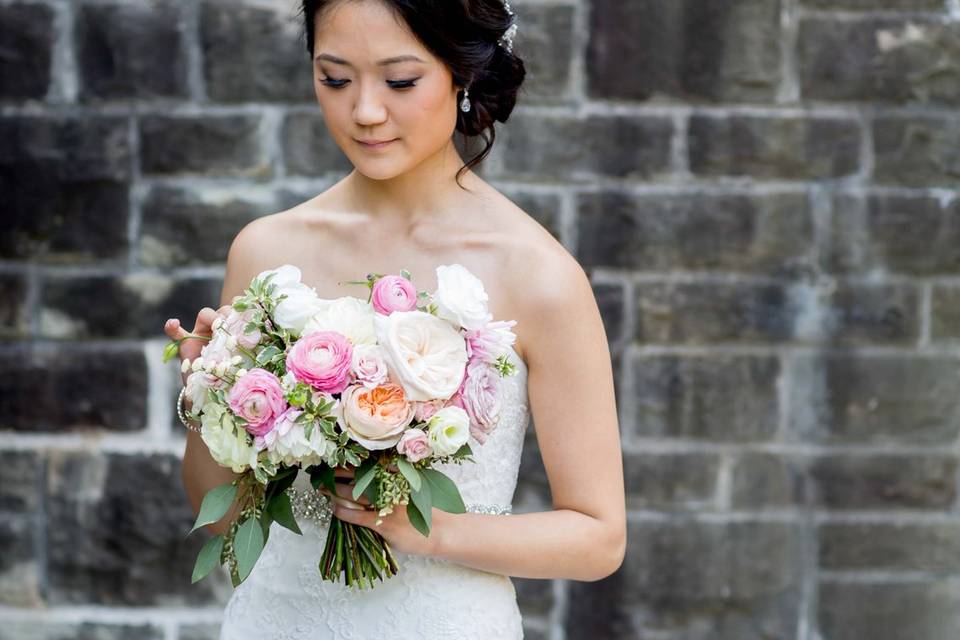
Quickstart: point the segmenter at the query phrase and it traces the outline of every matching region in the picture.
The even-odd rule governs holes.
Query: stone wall
[[[521,27],[515,43],[530,72],[517,109],[480,172],[562,240],[590,273],[615,359],[631,535],[623,568],[597,582],[516,580],[529,638],[871,640],[960,636],[960,524],[957,499],[960,414],[960,0],[514,0]],[[228,242],[247,221],[320,193],[350,167],[325,132],[310,86],[309,65],[290,1],[3,0],[0,4],[0,337],[0,640],[68,638],[190,640],[214,638],[229,585],[223,580],[188,584],[201,537],[182,539],[192,520],[178,477],[184,434],[173,413],[179,372],[161,362],[165,318],[187,319],[218,300]],[[549,509],[550,497],[532,426],[525,449],[517,511]]]

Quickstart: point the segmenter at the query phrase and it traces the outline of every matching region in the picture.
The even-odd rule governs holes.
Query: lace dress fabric
[[[274,523],[262,555],[246,580],[236,588],[226,606],[220,634],[221,640],[364,640],[368,639],[413,640],[507,640],[524,638],[515,589],[509,576],[485,572],[434,557],[395,553],[399,567],[398,574],[362,591],[320,579],[317,566],[327,535],[328,526],[300,517],[301,537]],[[510,360],[518,367],[515,375],[503,378],[501,420],[483,445],[469,438],[476,462],[450,463],[435,466],[457,484],[465,503],[511,505],[516,486],[525,432],[529,424],[526,364],[512,348]],[[294,486],[303,492],[311,487],[306,474],[299,474]],[[488,514],[483,517],[512,517]]]

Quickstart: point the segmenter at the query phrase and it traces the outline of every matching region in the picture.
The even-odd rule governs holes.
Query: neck
[[[461,195],[466,193],[456,182],[456,173],[464,163],[451,139],[440,151],[404,173],[388,179],[381,180],[371,179],[355,169],[344,179],[342,184],[349,206],[356,211],[364,213],[384,222],[393,222],[403,225],[411,225],[423,220],[438,218],[451,213]],[[470,169],[461,174],[460,183],[472,191],[476,192],[480,181]]]

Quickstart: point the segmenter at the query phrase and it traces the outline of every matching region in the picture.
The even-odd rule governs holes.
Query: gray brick
[[[207,624],[192,624],[181,626],[178,632],[178,640],[219,640],[220,634],[220,625],[215,623]]]
[[[828,246],[824,254],[823,264],[827,270],[842,273],[892,272],[920,276],[960,273],[960,199],[946,204],[937,197],[921,195],[869,194],[864,201],[840,193],[832,199],[832,224]]]
[[[593,283],[593,293],[600,312],[608,342],[617,343],[625,339],[624,323],[625,289],[624,285],[617,283]]]
[[[703,522],[680,517],[664,522],[629,522],[629,540],[624,566],[612,576],[596,583],[570,582],[566,626],[568,638],[645,638],[648,632],[663,637],[705,637],[727,640],[772,638],[795,639],[800,593],[801,574],[800,535],[794,524],[770,522]],[[709,635],[700,635],[704,629],[710,629]]]
[[[625,481],[627,490],[627,509],[637,509],[688,510],[693,511],[712,510],[717,487],[720,460],[718,455],[693,453],[625,455],[624,462]]]
[[[147,369],[142,350],[121,348],[105,349],[94,345],[28,343],[0,349],[0,430],[35,431],[136,431],[146,427]]]
[[[823,523],[819,528],[819,563],[822,568],[836,570],[940,571],[960,571],[960,523],[950,522],[924,524],[918,523],[891,522],[847,523]]]
[[[656,271],[691,270],[716,270],[774,275],[792,275],[810,268],[808,254],[812,247],[813,219],[805,196],[796,194],[755,195],[751,194],[660,194],[635,196],[616,192],[582,193],[578,198],[578,258],[583,265]]]
[[[960,145],[960,117],[943,118],[917,115],[909,118],[877,117],[872,124],[875,153],[874,179],[877,183],[915,187],[938,186],[960,188],[960,154],[957,150]],[[960,78],[954,83],[960,86]]]
[[[825,10],[837,9],[846,10],[907,10],[911,11],[924,10],[941,10],[945,7],[943,0],[802,0],[801,4],[806,7]]]
[[[11,513],[35,513],[40,503],[40,481],[44,463],[38,452],[28,451],[9,450],[0,452],[0,512]]]
[[[39,531],[30,517],[4,515],[0,520],[0,546],[4,551],[0,556],[0,604],[12,607],[39,607],[44,605],[41,593],[41,571],[37,545],[33,543]]]
[[[960,49],[960,24],[910,18],[870,17],[859,20],[803,19],[800,24],[798,44],[798,64],[802,97],[806,99],[870,101],[899,103],[957,104],[960,100],[960,65],[957,54]]]
[[[523,617],[549,615],[556,603],[553,592],[553,585],[551,580],[535,579],[528,579],[511,577],[516,589],[518,603]]]
[[[502,191],[513,202],[532,217],[552,235],[557,241],[562,241],[561,224],[561,209],[562,205],[560,199],[556,194],[511,190],[504,187]]]
[[[843,283],[838,285],[826,301],[825,339],[831,343],[848,345],[861,344],[915,344],[920,332],[920,296],[918,288],[911,284],[861,284]]]
[[[180,461],[173,456],[149,455],[95,454],[83,452],[51,454],[47,482],[48,518],[48,562],[50,601],[54,603],[143,606],[156,605],[172,606],[199,605],[223,601],[223,575],[218,573],[188,588],[195,557],[207,537],[196,533],[184,539],[194,519],[192,510],[184,494],[180,478]]]
[[[0,258],[41,258],[60,261],[79,262],[102,259],[119,259],[125,256],[130,156],[125,119],[108,117],[23,116],[0,118],[0,139],[5,141],[0,147],[0,192],[5,193],[0,238]]]
[[[218,102],[315,101],[311,61],[304,45],[300,18],[285,6],[267,7],[239,6],[235,4],[204,1],[201,10],[201,42],[207,93],[210,99]],[[247,42],[255,42],[257,46],[237,46]]]
[[[788,437],[793,441],[828,444],[851,443],[928,445],[953,443],[960,428],[960,381],[956,374],[957,366],[954,358],[910,355],[861,355],[854,352],[816,355],[796,355],[792,361]]]
[[[83,100],[174,98],[184,98],[188,95],[185,47],[180,26],[180,13],[176,4],[165,2],[154,2],[147,4],[117,3],[113,4],[80,5],[78,12],[75,37],[78,49],[78,66],[80,73],[80,95]]]
[[[957,461],[949,458],[900,455],[870,456],[849,456],[838,454],[819,457],[810,463],[811,498],[816,506],[831,509],[855,510],[890,509],[917,509],[940,510],[951,508],[956,500],[956,487]]]
[[[197,278],[177,279],[167,275],[143,274],[128,274],[120,276],[57,277],[45,280],[41,304],[41,335],[54,338],[156,338],[162,336],[164,322],[169,318],[180,318],[183,324],[192,328],[197,312],[205,306],[218,308],[222,280],[215,278]],[[96,300],[98,304],[90,304],[91,300]]]
[[[199,187],[195,189],[159,185],[150,189],[144,197],[139,251],[140,264],[154,267],[220,264],[224,263],[232,240],[245,225],[256,218],[273,212],[278,208],[275,193],[264,191]]]
[[[806,502],[806,491],[805,471],[802,464],[780,455],[760,452],[744,452],[736,457],[732,467],[731,496],[731,506],[735,509],[781,508],[802,505]]]
[[[26,302],[27,290],[26,276],[23,274],[11,273],[0,274],[0,340],[15,339],[25,339],[29,332]]]
[[[46,622],[7,620],[0,630],[0,640],[162,640],[165,636],[162,628],[146,624],[121,624],[90,622]]]
[[[281,134],[286,172],[290,175],[321,175],[332,172],[345,173],[354,168],[348,158],[333,139],[319,114],[291,114],[285,118]]]
[[[260,115],[202,116],[168,116],[158,115],[145,117],[140,120],[141,150],[141,167],[145,174],[193,174],[254,178],[265,178],[271,175],[270,162],[260,144]]]
[[[831,640],[901,640],[905,638],[922,638],[926,640],[955,640],[960,624],[960,587],[955,582],[946,580],[932,580],[928,582],[851,583],[837,582],[824,582],[820,583],[818,614],[820,635]]]
[[[497,135],[503,162],[504,177],[516,178],[533,178],[562,175],[567,180],[590,180],[597,177],[626,178],[654,180],[666,177],[670,170],[670,143],[673,127],[671,118],[659,116],[592,116],[588,118],[550,117],[516,114]]]
[[[16,3],[0,7],[0,50],[3,54],[0,58],[0,97],[7,99],[41,99],[46,95],[50,81],[50,72],[53,41],[53,14],[49,6]]]
[[[690,119],[688,139],[691,172],[700,176],[746,176],[757,179],[807,180],[844,177],[854,174],[859,170],[860,140],[859,128],[856,121],[828,118],[776,117],[738,115],[727,117],[700,116],[696,115]]]
[[[719,0],[706,4],[697,0],[594,0],[590,13],[590,38],[587,49],[588,91],[591,96],[602,98],[645,100],[677,99],[687,101],[773,101],[780,77],[780,0]]]
[[[636,322],[635,339],[642,343],[686,344],[733,343],[760,343],[779,342],[791,339],[794,332],[794,323],[800,311],[800,302],[792,297],[789,289],[781,284],[738,282],[641,282],[636,285]]]
[[[776,388],[780,362],[774,357],[729,355],[687,356],[672,355],[652,356],[639,355],[629,365],[634,367],[634,393],[637,411],[632,427],[637,435],[647,437],[693,438],[720,441],[768,441],[777,431],[778,402]]]
[[[569,55],[557,55],[557,51],[572,51],[577,45],[577,35],[575,31],[575,11],[573,6],[523,5],[523,27],[519,28],[514,39],[514,52],[524,60],[526,74],[518,99],[520,103],[561,103],[570,101],[572,61]]]
[[[931,301],[931,322],[930,333],[933,340],[944,340],[954,341],[960,339],[960,285],[938,285],[933,286]]]

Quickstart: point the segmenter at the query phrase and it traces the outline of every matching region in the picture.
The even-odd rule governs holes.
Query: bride
[[[506,122],[525,74],[523,62],[512,51],[514,13],[503,0],[303,0],[302,9],[317,98],[330,136],[353,164],[353,171],[317,196],[287,210],[258,218],[241,229],[230,246],[219,310],[204,308],[198,315],[192,333],[209,336],[213,321],[258,273],[289,262],[302,270],[302,279],[324,299],[367,294],[345,281],[362,279],[366,273],[397,273],[406,268],[419,289],[435,291],[437,264],[461,263],[484,282],[494,319],[516,319],[513,358],[519,374],[507,378],[501,421],[483,447],[471,442],[477,461],[442,470],[458,484],[469,512],[455,515],[434,508],[432,535],[425,537],[411,525],[403,508],[395,511],[380,522],[366,499],[350,500],[353,469],[338,469],[339,496],[322,497],[298,479],[299,503],[314,506],[314,520],[304,524],[302,537],[274,526],[259,563],[232,595],[223,617],[222,638],[510,638],[524,636],[511,577],[595,581],[610,575],[622,565],[626,541],[624,485],[611,360],[603,324],[586,273],[564,247],[538,223],[470,169],[488,153],[494,141],[494,121]],[[323,546],[331,507],[336,518],[376,529],[397,552],[399,574],[359,593],[320,579],[316,563]],[[532,416],[554,507],[544,512],[510,514],[525,429]],[[189,431],[182,466],[183,485],[195,511],[206,491],[236,477],[213,460],[198,432]],[[453,141],[454,132],[484,138],[485,148],[465,165]],[[199,356],[202,340],[185,340],[180,346],[180,359]],[[168,320],[164,331],[175,340],[186,335],[178,320]],[[206,529],[223,534],[236,514],[236,509]]]

